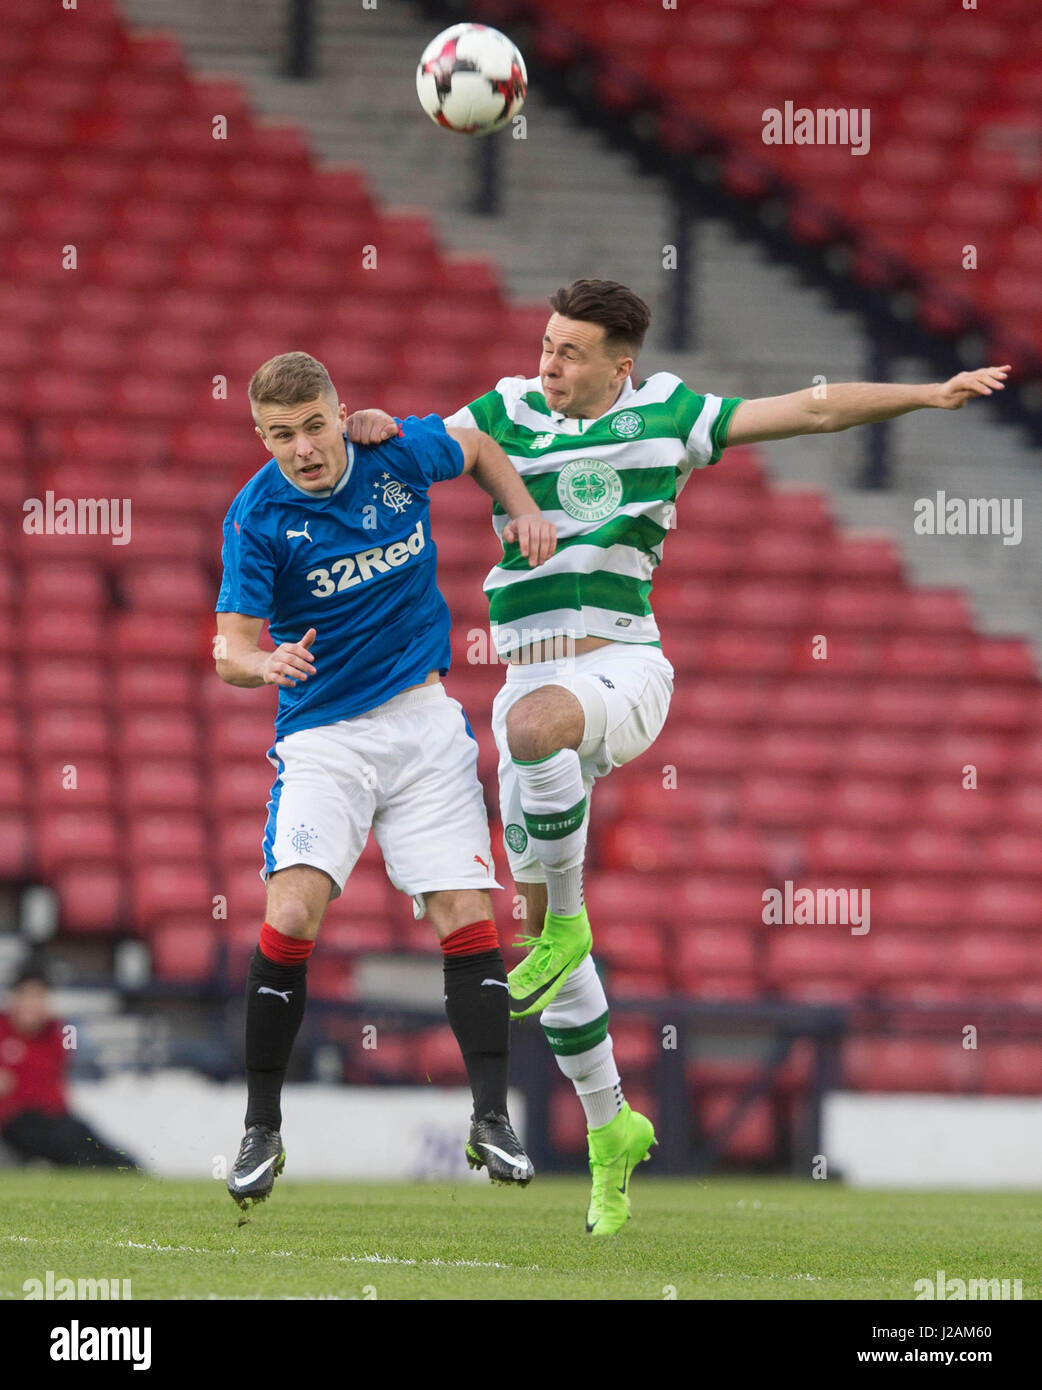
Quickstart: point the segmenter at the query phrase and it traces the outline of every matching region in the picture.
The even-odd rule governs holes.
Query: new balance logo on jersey
[[[306,576],[309,581],[317,581],[317,587],[310,591],[314,597],[327,597],[370,581],[377,574],[382,574],[405,563],[411,556],[419,555],[427,544],[421,520],[406,540],[394,542],[385,547],[377,546],[337,560],[328,569],[322,568],[311,569]],[[339,576],[337,581],[331,576]]]
[[[544,433],[538,435],[533,439],[531,447],[534,449],[544,449],[550,446],[554,441],[556,437],[553,433]]]
[[[309,522],[306,522],[303,531],[291,530],[287,530],[285,534],[287,538],[297,538],[302,537],[307,539],[311,543],[313,540],[308,531]]]
[[[284,992],[273,989],[269,987],[258,987],[257,994],[265,994],[274,995],[282,999],[288,1004],[290,994],[294,991],[290,990]]]

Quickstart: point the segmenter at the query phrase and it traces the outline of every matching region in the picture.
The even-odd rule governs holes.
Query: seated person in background
[[[61,1024],[52,1017],[50,992],[44,963],[30,959],[11,985],[6,1012],[0,1013],[0,1138],[21,1159],[43,1158],[60,1165],[138,1169],[131,1157],[98,1139],[84,1122],[69,1112],[65,1091],[64,1075],[68,1059]]]

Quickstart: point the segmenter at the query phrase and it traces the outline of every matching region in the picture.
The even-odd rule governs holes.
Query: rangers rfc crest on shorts
[[[396,514],[403,512],[413,501],[412,495],[400,481],[391,478],[389,474],[385,473],[381,477],[381,483],[383,491],[383,503]]]
[[[316,835],[317,831],[315,827],[302,825],[295,826],[289,838],[293,848],[298,853],[312,853],[312,837]]]

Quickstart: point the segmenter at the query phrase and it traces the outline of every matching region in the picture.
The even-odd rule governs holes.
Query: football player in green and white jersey
[[[656,373],[635,387],[630,376],[650,322],[649,308],[633,291],[615,282],[583,279],[553,294],[537,378],[504,378],[489,392],[446,418],[446,425],[482,429],[502,446],[559,536],[556,554],[536,571],[529,568],[512,542],[485,581],[495,646],[507,664],[506,683],[494,702],[492,724],[498,747],[501,810],[510,869],[525,903],[525,920],[543,924],[526,957],[509,975],[512,1018],[541,1012],[541,1023],[561,1070],[572,1080],[587,1117],[593,1187],[586,1228],[596,1234],[614,1234],[629,1216],[628,1177],[654,1144],[652,1123],[625,1104],[612,1052],[606,996],[590,956],[592,933],[583,902],[582,869],[594,780],[646,751],[664,727],[675,672],[663,652],[648,597],[678,496],[693,470],[716,464],[726,446],[835,431],[929,407],[953,409],[1002,387],[1009,367],[983,368],[935,385],[844,383],[755,400],[697,394],[672,373]],[[388,415],[368,409],[348,418],[349,437],[357,443],[379,442],[398,428]],[[500,537],[508,518],[496,506],[492,520]]]

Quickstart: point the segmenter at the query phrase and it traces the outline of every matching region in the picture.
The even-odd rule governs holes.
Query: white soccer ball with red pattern
[[[460,133],[487,134],[505,125],[522,108],[527,88],[527,73],[522,55],[509,38],[494,28],[474,23],[461,23],[446,29],[427,46],[418,65],[416,83],[420,103],[431,119],[443,127]]]

